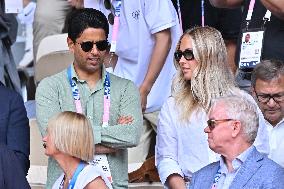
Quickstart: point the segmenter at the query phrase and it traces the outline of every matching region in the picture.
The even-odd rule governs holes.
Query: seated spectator
[[[258,64],[255,68],[252,74],[252,94],[255,98],[263,114],[266,121],[267,128],[269,135],[270,152],[268,157],[279,164],[284,167],[284,111],[284,62],[275,60],[265,60]]]
[[[7,88],[0,82],[0,105],[1,109],[0,114],[0,144],[6,145],[8,149],[14,152],[22,168],[24,173],[27,174],[30,166],[29,156],[30,152],[30,133],[29,122],[23,100],[20,94]]]
[[[25,176],[26,174],[22,168],[20,163],[18,160],[18,158],[13,151],[8,148],[7,145],[0,144],[0,188],[3,189],[30,189],[30,187]]]
[[[253,103],[242,97],[236,96],[218,98],[214,101],[209,112],[209,119],[207,122],[207,126],[203,131],[208,134],[208,142],[210,149],[217,153],[221,154],[220,161],[210,164],[193,174],[192,183],[191,181],[190,189],[219,188],[227,188],[236,189],[245,188],[249,189],[256,188],[262,188],[269,189],[273,188],[282,189],[284,188],[284,169],[270,159],[268,159],[266,155],[259,153],[253,145],[258,129],[258,119],[257,106]]]
[[[102,189],[107,188],[112,188],[111,184],[99,167],[86,163],[92,161],[94,152],[94,143],[93,132],[90,121],[82,114],[67,111],[61,113],[49,120],[46,136],[43,138],[45,150],[45,154],[54,158],[58,163],[64,172],[56,181],[53,186],[54,189],[63,188],[73,188],[84,189],[98,188]]]
[[[209,149],[206,136],[203,131],[206,125],[207,114],[211,100],[217,97],[229,95],[242,95],[254,102],[253,98],[248,94],[235,87],[234,83],[234,79],[228,64],[225,44],[219,31],[211,27],[196,27],[185,32],[181,37],[177,46],[175,54],[175,65],[177,69],[177,74],[173,83],[173,94],[163,106],[159,118],[156,148],[156,163],[161,180],[164,185],[170,188],[176,188],[189,183],[192,173],[207,165],[212,162],[216,161],[218,156]],[[265,128],[265,123],[260,123],[259,135],[256,142],[257,148],[264,152],[268,152],[267,135]],[[261,115],[263,121],[263,116]]]

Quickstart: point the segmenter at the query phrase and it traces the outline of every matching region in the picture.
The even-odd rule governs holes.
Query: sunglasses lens
[[[179,62],[182,56],[182,51],[178,50],[174,53],[175,60],[178,62]]]
[[[186,60],[193,60],[194,58],[193,51],[188,49],[186,49],[183,53],[184,56]]]
[[[93,47],[93,42],[89,41],[81,43],[81,47],[84,52],[89,52]]]
[[[81,49],[85,52],[90,52],[93,48],[93,46],[95,43],[97,50],[102,51],[106,50],[107,49],[109,45],[107,41],[108,40],[104,40],[102,41],[98,41],[94,43],[91,41],[89,41],[81,43]]]
[[[214,121],[213,120],[209,120],[208,119],[207,124],[210,130],[214,129],[215,125],[214,127]]]
[[[99,51],[103,51],[107,49],[109,45],[107,41],[108,40],[104,40],[102,41],[98,41],[95,43],[97,48]]]
[[[174,54],[175,59],[178,63],[183,55],[186,60],[193,60],[194,58],[193,51],[189,49],[186,49],[186,50],[182,52],[181,50],[177,50]]]

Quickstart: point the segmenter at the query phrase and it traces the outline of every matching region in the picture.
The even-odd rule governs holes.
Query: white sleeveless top
[[[87,184],[91,182],[98,177],[100,177],[102,178],[109,189],[112,189],[112,185],[111,184],[100,168],[96,166],[88,164],[84,168],[79,174],[76,181],[74,188],[75,189],[83,189]],[[64,179],[64,172],[55,182],[53,185],[52,189],[59,189],[63,179]]]

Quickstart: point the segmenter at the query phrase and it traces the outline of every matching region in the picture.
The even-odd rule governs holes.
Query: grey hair
[[[257,105],[251,100],[249,99],[244,95],[237,96],[231,95],[233,96],[220,97],[213,100],[212,99],[212,104],[211,108],[215,106],[216,106],[217,103],[223,103],[224,107],[224,110],[227,116],[231,119],[239,120],[241,123],[243,129],[243,133],[248,143],[252,144],[255,140],[257,133],[259,125],[259,118],[257,109]]]
[[[270,81],[279,77],[284,76],[284,62],[279,60],[263,60],[258,64],[257,64],[252,73],[251,84],[252,82],[252,87],[254,87],[255,89],[256,84],[256,80],[259,79],[265,81]]]
[[[176,48],[177,51],[180,47],[181,41],[183,37],[188,36],[192,38],[193,53],[198,65],[196,69],[194,70],[191,81],[185,80],[179,64],[175,59],[174,62],[175,66],[178,70],[173,82],[172,93],[178,107],[181,107],[181,119],[184,120],[189,119],[190,115],[196,108],[201,106],[207,113],[209,110],[211,99],[221,96],[226,95],[231,88],[235,87],[234,78],[228,64],[226,47],[224,41],[220,32],[212,27],[204,26],[206,27],[195,27],[187,31],[181,36]]]

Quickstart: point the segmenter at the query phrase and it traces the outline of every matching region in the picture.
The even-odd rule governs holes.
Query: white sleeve
[[[148,26],[151,33],[152,34],[156,33],[163,30],[170,28],[176,25],[178,22],[176,14],[177,14],[171,1],[169,0],[142,0],[140,1],[144,1],[144,7],[143,11],[145,18],[145,20]]]
[[[85,167],[79,174],[75,184],[74,189],[81,189],[83,188],[91,182],[98,177],[101,177],[104,181],[106,185],[107,185],[109,189],[112,189],[112,185],[111,184],[102,171],[102,170],[98,169],[100,168],[94,165],[90,165],[90,164],[86,166]]]
[[[182,176],[183,177],[184,176],[180,167],[178,163],[177,151],[178,145],[178,138],[176,128],[175,126],[176,120],[173,116],[174,114],[174,107],[170,107],[174,104],[169,101],[173,99],[170,97],[167,101],[163,106],[160,112],[158,124],[157,128],[156,151],[156,164],[159,174],[161,181],[164,185],[167,179],[171,174],[176,173]]]

